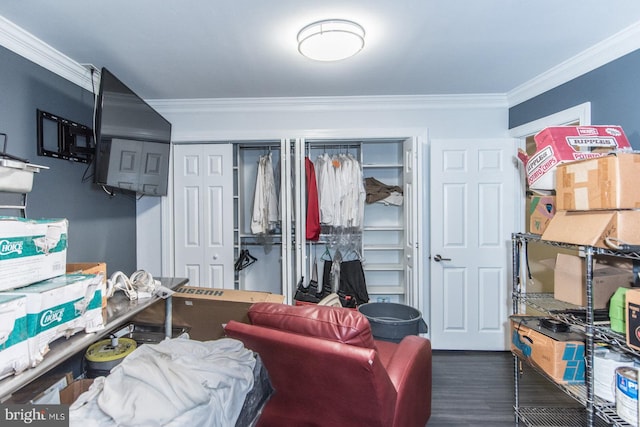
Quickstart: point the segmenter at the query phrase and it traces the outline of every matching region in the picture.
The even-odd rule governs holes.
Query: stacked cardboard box
[[[102,275],[88,274],[66,274],[66,264],[68,221],[64,219],[47,219],[35,220],[12,217],[0,217],[0,378],[34,366],[41,362],[48,351],[50,343],[63,336],[68,337],[80,331],[92,332],[104,328],[103,303],[102,292],[106,271]]]
[[[35,220],[13,217],[0,217],[0,291],[24,286],[64,274],[66,261],[68,224],[67,219],[47,219]]]
[[[520,150],[518,156],[525,165],[528,188],[535,191],[549,192],[556,189],[556,168],[565,163],[604,156],[613,151],[632,148],[621,127],[617,126],[557,126],[545,128],[534,136],[536,147],[535,153],[530,157],[524,151]]]
[[[554,298],[583,307],[587,305],[586,291],[585,262],[583,258],[577,256],[561,253],[557,253],[554,271]],[[629,269],[597,262],[593,266],[592,289],[592,303],[594,309],[605,309],[611,297],[619,287],[629,288],[633,280],[633,272]]]
[[[3,294],[22,296],[26,298],[29,362],[32,367],[40,363],[47,352],[49,344],[59,338],[72,335],[81,331],[94,332],[103,328],[101,281],[99,277],[94,275],[65,275],[49,279],[24,287],[7,292]]]
[[[528,156],[524,151],[520,149],[518,156],[523,162],[525,166],[528,190],[533,193],[528,199],[529,215],[529,232],[536,234],[543,234],[557,211],[569,210],[563,200],[556,202],[556,189],[559,185],[560,173],[563,165],[586,159],[591,159],[605,156],[613,151],[624,149],[630,149],[630,145],[622,129],[617,126],[557,126],[544,129],[534,136],[536,150],[532,156]]]
[[[29,356],[28,349],[28,341],[26,304],[26,300],[25,296],[5,295],[0,294],[0,379],[14,373],[19,373],[28,367]]]
[[[595,126],[591,127],[566,127],[546,129],[536,136],[536,143],[539,148],[550,150],[556,154],[563,153],[563,159],[553,164],[553,180],[547,174],[545,184],[534,180],[532,175],[529,183],[537,182],[537,187],[551,190],[552,196],[539,196],[538,204],[542,203],[543,197],[555,197],[547,202],[548,207],[553,200],[555,212],[550,219],[551,212],[537,207],[534,211],[530,204],[531,222],[531,232],[541,232],[543,240],[614,249],[622,242],[633,245],[640,244],[640,188],[634,180],[640,173],[640,154],[629,151],[612,151],[608,149],[629,147],[628,142],[621,128],[612,126]],[[554,295],[557,299],[581,306],[586,306],[583,261],[576,257],[559,253],[556,260],[554,279]],[[629,287],[634,279],[630,270],[616,266],[603,266],[596,264],[594,271],[594,308],[603,308],[618,287]],[[576,151],[582,144],[601,148],[590,151]],[[589,135],[593,135],[582,140],[576,135]],[[573,143],[572,151],[566,148]],[[610,151],[603,152],[602,146]],[[555,186],[550,188],[552,180]]]
[[[529,231],[534,234],[542,234],[555,214],[556,208],[555,195],[531,195],[528,199],[529,225]]]
[[[622,152],[614,155],[564,164],[558,167],[556,186],[556,214],[541,237],[545,240],[557,241],[583,245],[589,245],[606,248],[615,248],[616,241],[634,245],[640,244],[640,188],[635,181],[640,172],[640,153]]]

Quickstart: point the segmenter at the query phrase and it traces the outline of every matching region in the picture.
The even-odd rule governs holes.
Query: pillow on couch
[[[248,311],[248,316],[252,324],[265,327],[287,331],[303,335],[317,337],[360,347],[372,349],[376,348],[368,319],[364,315],[357,311],[340,307],[323,306],[315,305],[293,306],[285,304],[260,302],[253,304]]]

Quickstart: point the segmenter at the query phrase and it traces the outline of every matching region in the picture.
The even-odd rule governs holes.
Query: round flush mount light
[[[358,53],[364,46],[364,40],[365,32],[363,27],[356,23],[348,20],[336,19],[330,19],[315,22],[306,26],[300,30],[297,36],[298,45],[298,49],[301,54],[311,59],[321,61],[337,61],[348,58]]]

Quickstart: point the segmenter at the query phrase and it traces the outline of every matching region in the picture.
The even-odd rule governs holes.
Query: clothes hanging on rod
[[[306,239],[310,241],[318,241],[321,232],[320,219],[319,204],[317,184],[314,163],[307,157],[305,157],[306,190],[306,202],[307,207],[306,220]]]
[[[359,161],[350,154],[339,154],[331,156],[325,153],[318,156],[315,165],[317,175],[321,224],[336,227],[352,227],[360,230],[363,222],[365,193],[362,174],[362,169]]]
[[[259,235],[272,233],[277,227],[279,219],[279,213],[276,189],[271,152],[259,157],[253,208],[251,222],[251,232]]]

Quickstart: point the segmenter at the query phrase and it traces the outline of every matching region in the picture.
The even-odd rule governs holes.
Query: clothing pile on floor
[[[70,407],[70,426],[92,427],[97,426],[215,426],[226,427],[235,425],[241,412],[247,396],[254,386],[254,368],[256,364],[256,355],[239,341],[227,338],[202,342],[183,338],[165,339],[158,344],[146,344],[139,347],[111,371],[110,375],[96,378],[89,390],[81,395]]]

